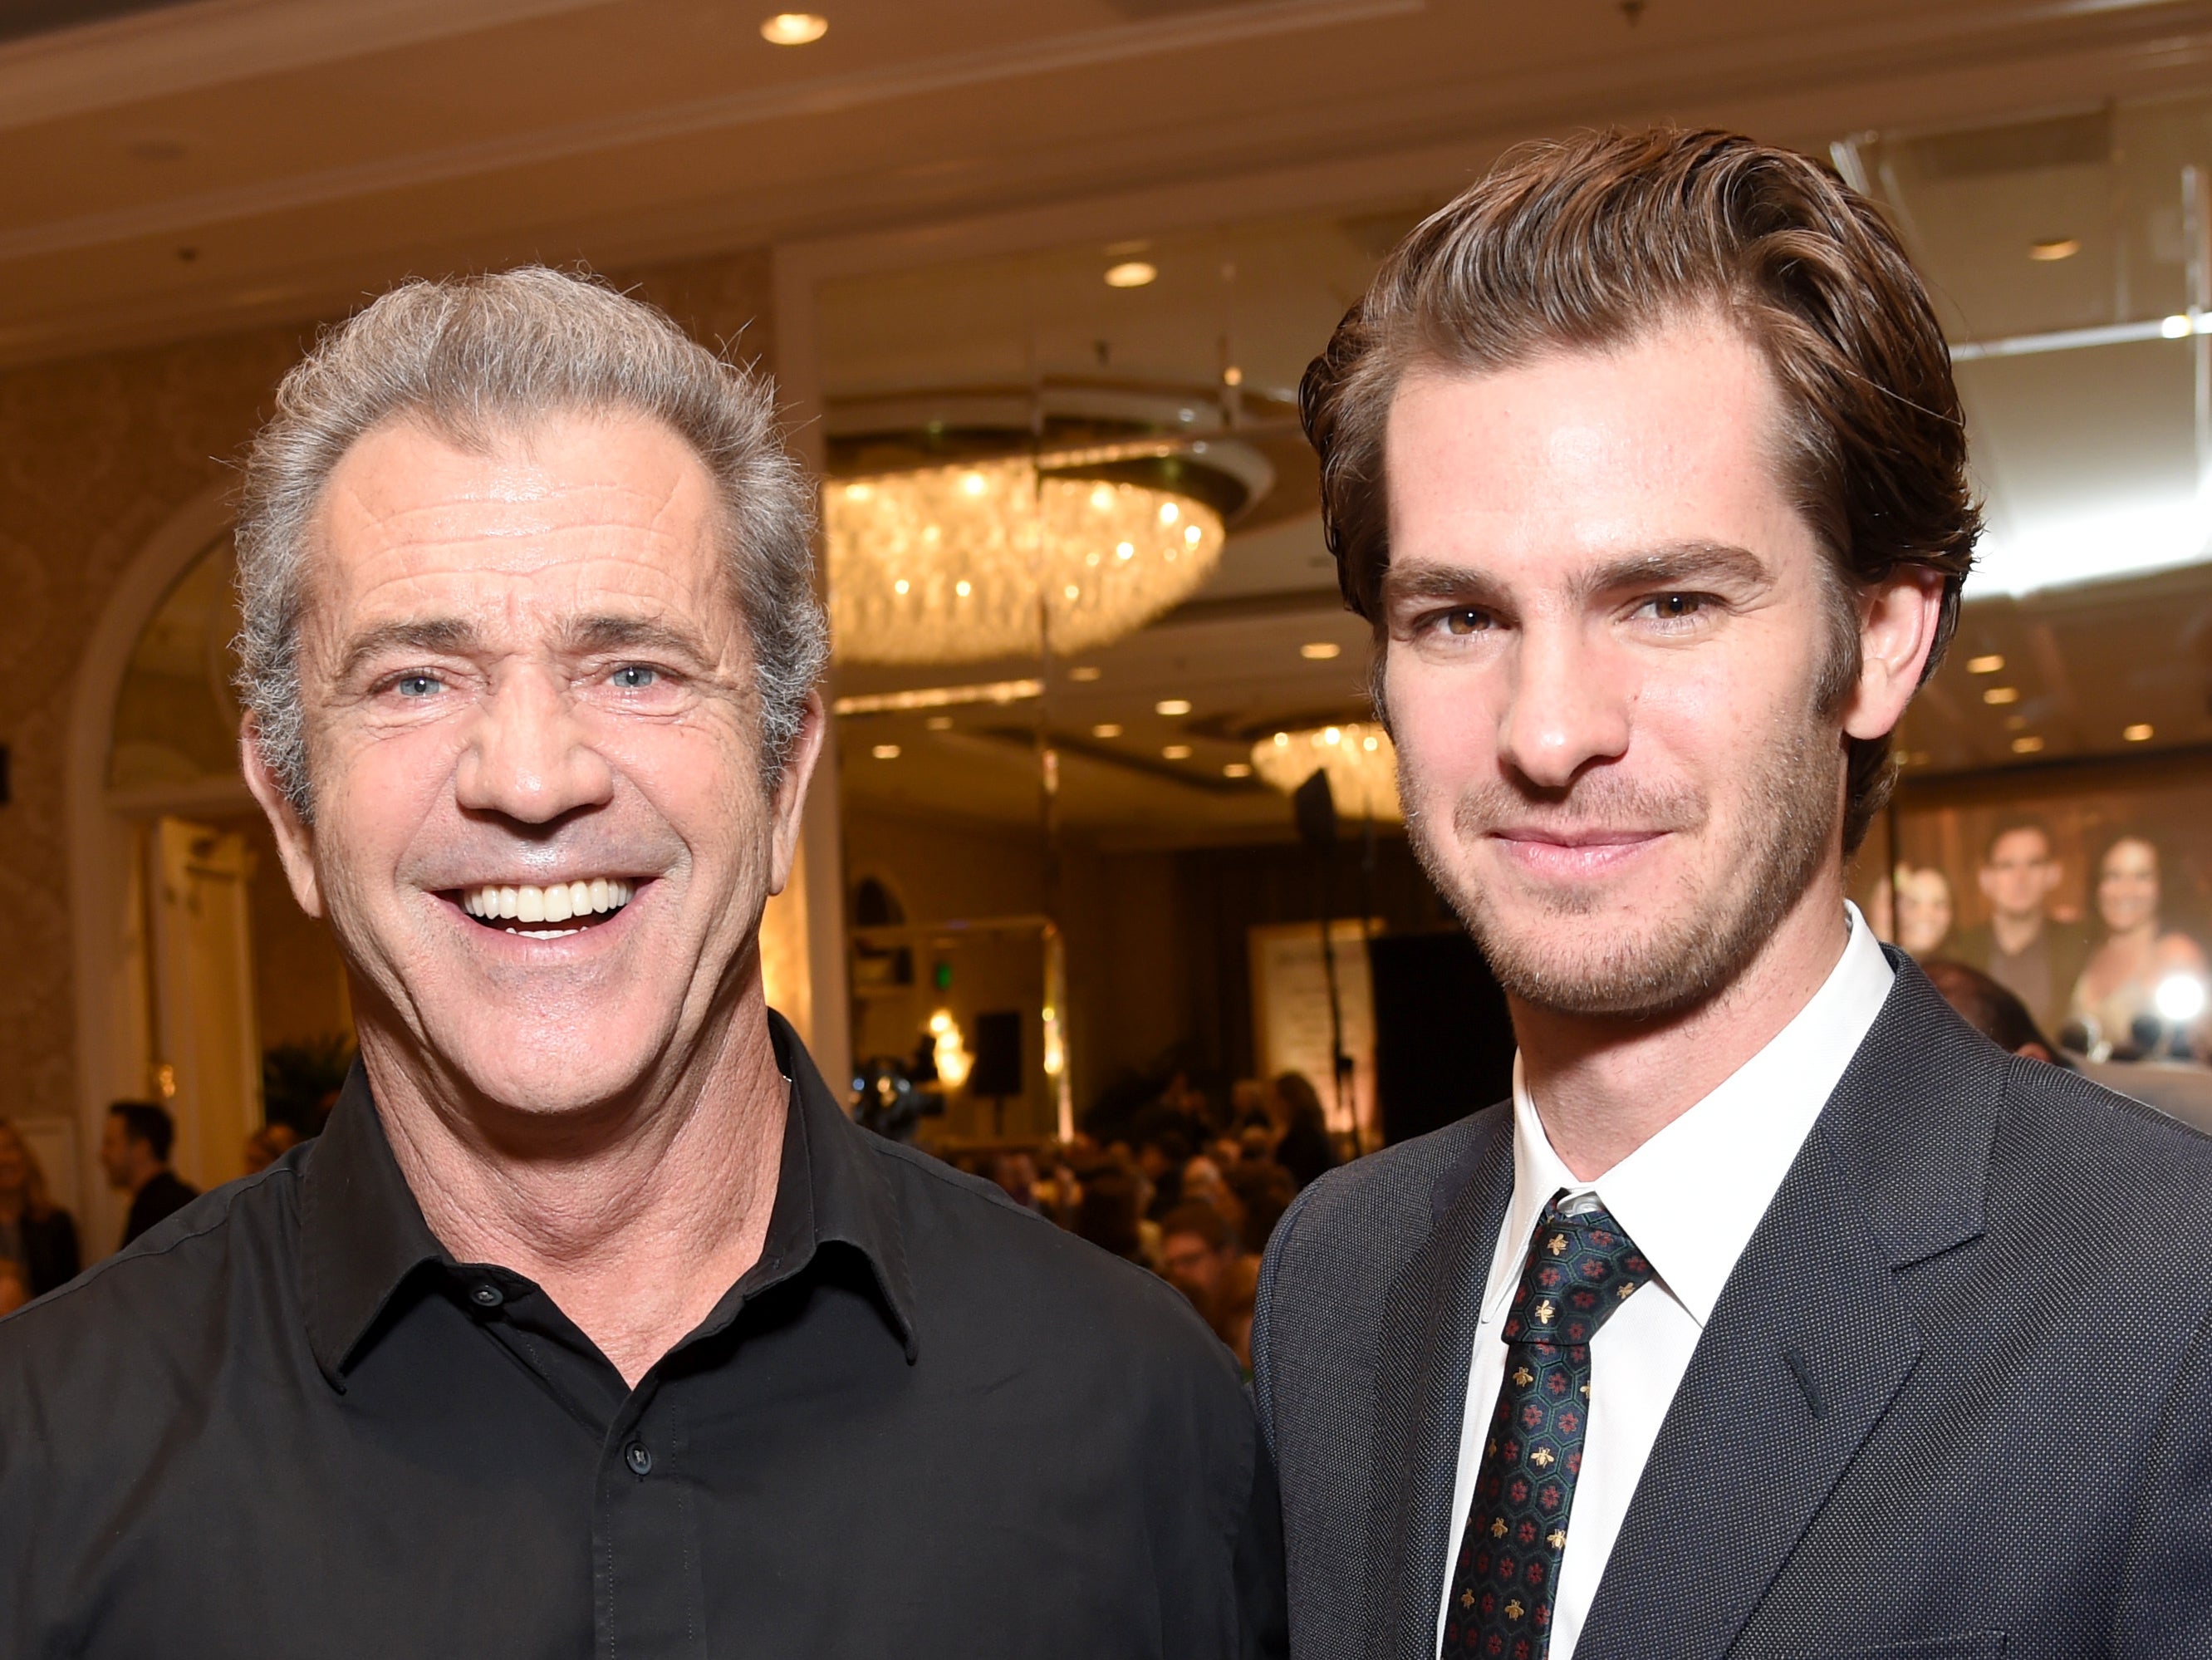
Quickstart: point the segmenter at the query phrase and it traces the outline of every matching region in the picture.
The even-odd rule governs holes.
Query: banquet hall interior
[[[237,462],[283,374],[322,328],[401,278],[540,262],[599,273],[776,380],[793,447],[820,479],[832,739],[807,804],[798,875],[763,927],[769,992],[866,1123],[930,1148],[1116,1249],[1170,1268],[1172,1201],[1228,1190],[1232,1212],[1279,1214],[1279,1195],[1235,1167],[1351,1158],[1498,1099],[1513,1053],[1501,994],[1407,848],[1390,740],[1368,697],[1370,632],[1339,593],[1297,397],[1304,368],[1396,242],[1516,142],[1609,123],[1728,126],[1815,156],[1878,204],[1928,279],[1954,352],[1988,527],[1954,644],[1899,735],[1900,782],[1851,871],[1851,893],[1878,932],[1923,960],[1966,960],[2018,992],[2046,1049],[2168,1111],[2212,1119],[2205,952],[2212,944],[2212,6],[2197,0],[1579,0],[1537,9],[1433,0],[832,0],[823,14],[773,14],[713,0],[17,0],[0,5],[0,885],[12,922],[0,1001],[0,1110],[99,1256],[124,1220],[100,1157],[112,1101],[159,1103],[176,1124],[175,1171],[207,1188],[317,1126],[351,1056],[350,997],[335,944],[295,906],[236,764],[232,526]]]

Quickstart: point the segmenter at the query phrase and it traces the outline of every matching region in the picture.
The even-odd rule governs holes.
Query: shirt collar
[[[304,1314],[310,1347],[326,1377],[337,1388],[384,1325],[403,1310],[404,1292],[426,1265],[459,1266],[432,1232],[392,1152],[364,1069],[356,1061],[323,1133],[304,1162],[299,1201]],[[730,1323],[750,1297],[805,1269],[828,1244],[851,1250],[866,1262],[883,1312],[913,1362],[919,1354],[915,1293],[906,1263],[898,1209],[865,1132],[848,1120],[789,1025],[771,1010],[769,1019],[778,1065],[792,1082],[776,1194],[761,1258],[692,1336],[706,1336]]]
[[[1653,1265],[1660,1283],[1702,1328],[1799,1150],[1888,996],[1895,974],[1857,909],[1845,903],[1850,930],[1843,953],[1820,989],[1770,1043],[1710,1093],[1595,1182],[1573,1177],[1549,1142],[1516,1055],[1513,1082],[1515,1185],[1485,1290],[1485,1317],[1500,1316],[1519,1280],[1528,1241],[1553,1195],[1594,1193]]]

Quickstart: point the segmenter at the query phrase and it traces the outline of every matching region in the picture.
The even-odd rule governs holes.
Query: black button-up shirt
[[[932,1160],[852,1126],[781,1023],[775,1040],[793,1087],[773,1217],[761,1260],[635,1389],[535,1284],[498,1266],[457,1262],[431,1233],[393,1158],[358,1068],[322,1137],[263,1173],[213,1192],[70,1286],[0,1323],[0,1656],[147,1658],[447,1656],[1083,1657],[1230,1657],[1273,1651],[1282,1638],[1274,1485],[1232,1361],[1176,1292]]]

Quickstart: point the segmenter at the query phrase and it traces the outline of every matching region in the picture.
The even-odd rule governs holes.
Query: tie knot
[[[1594,1207],[1574,1215],[1563,1214],[1555,1195],[1534,1230],[1522,1278],[1502,1331],[1507,1342],[1586,1347],[1613,1311],[1653,1277],[1652,1266],[1604,1209]]]

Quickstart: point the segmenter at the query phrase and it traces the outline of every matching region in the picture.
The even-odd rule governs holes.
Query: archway
[[[179,510],[124,575],[85,654],[72,723],[69,775],[80,1075],[74,1180],[57,1183],[75,1194],[91,1256],[114,1237],[120,1207],[103,1183],[95,1154],[108,1101],[133,1096],[165,1099],[179,1122],[178,1166],[187,1179],[209,1186],[241,1173],[244,1135],[262,1122],[261,1078],[265,1049],[305,1046],[334,1052],[349,1035],[343,972],[325,930],[298,912],[278,873],[268,830],[236,770],[237,713],[228,688],[235,612],[230,590],[230,491],[216,488]]]

